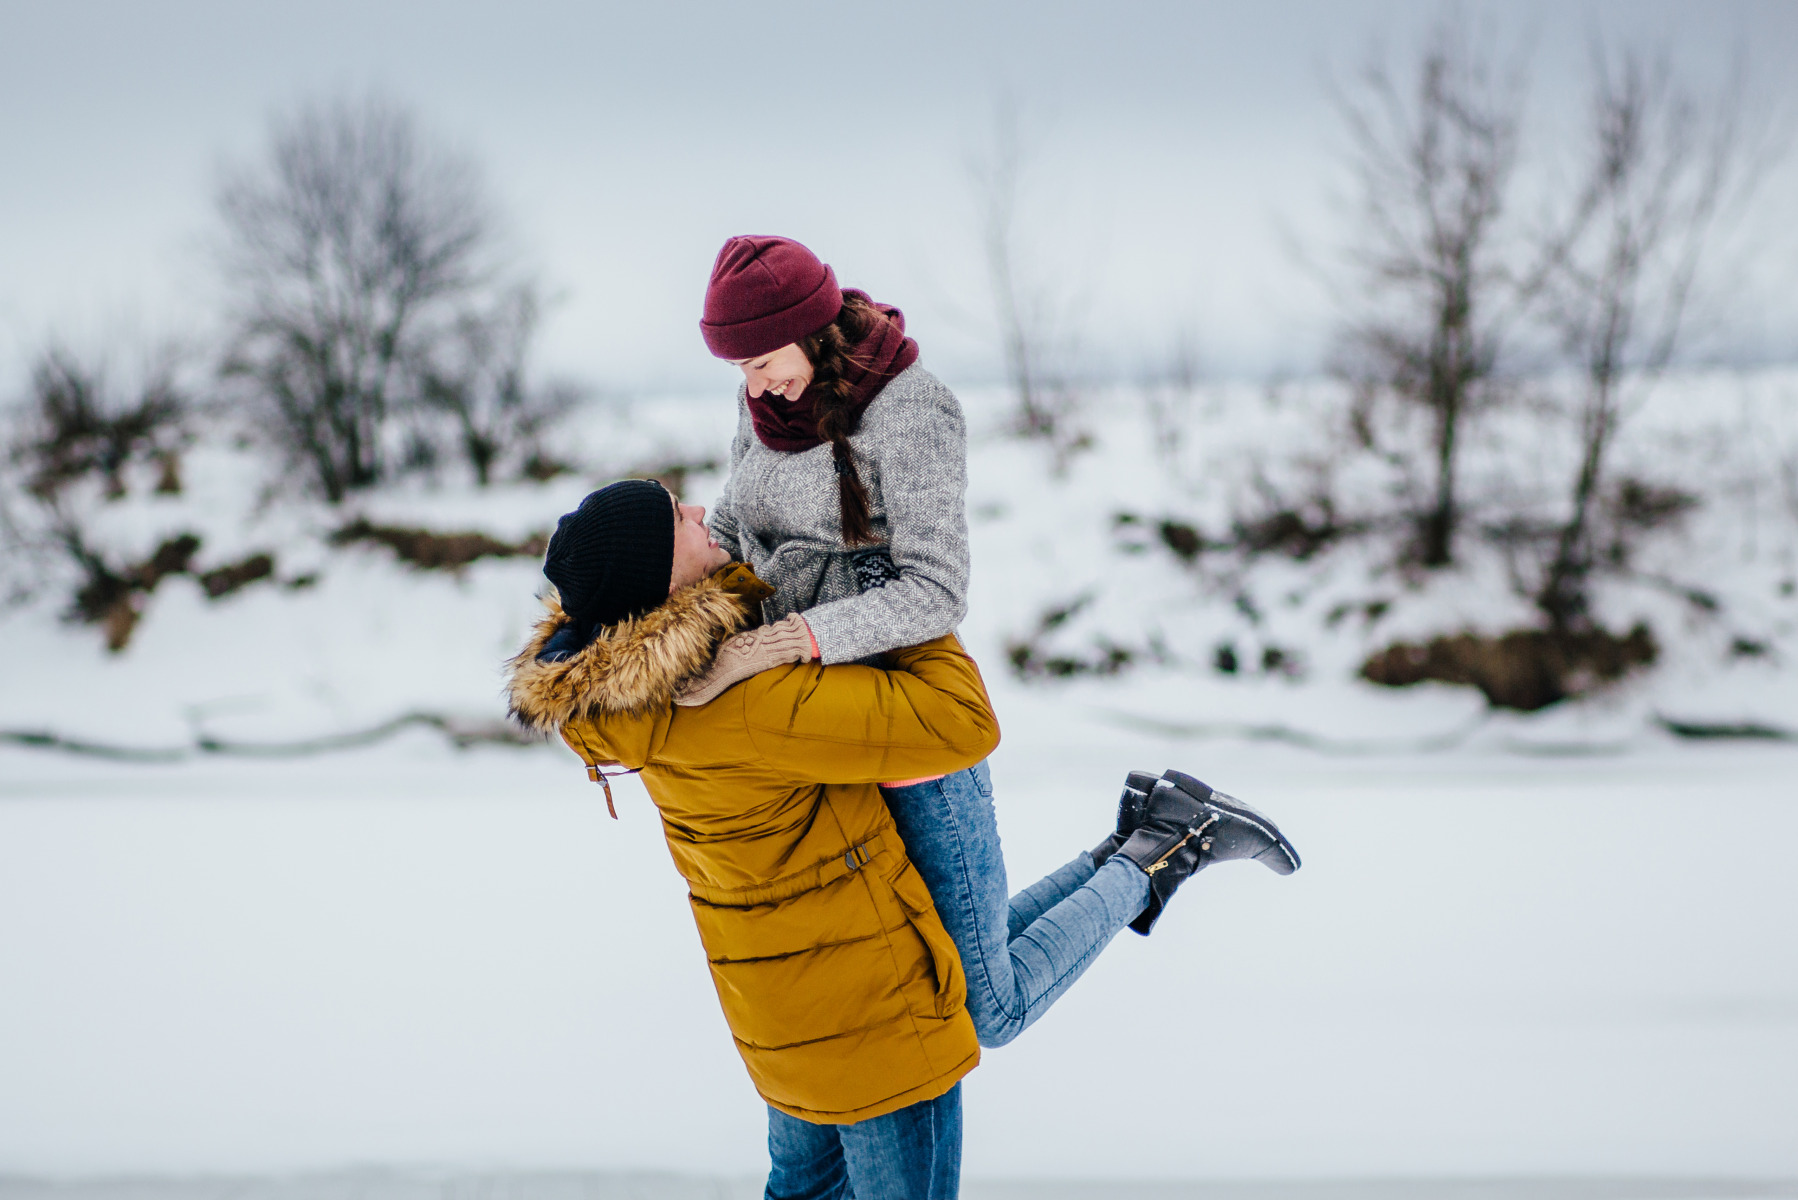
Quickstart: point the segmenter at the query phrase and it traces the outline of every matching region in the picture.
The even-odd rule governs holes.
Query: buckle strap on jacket
[[[886,851],[885,835],[877,833],[840,854],[801,871],[774,879],[766,883],[731,889],[710,887],[689,881],[689,894],[703,903],[724,907],[745,907],[779,902],[825,886],[859,870]]]
[[[641,772],[641,768],[627,769],[608,773],[604,768],[608,766],[623,766],[615,761],[604,763],[588,763],[589,779],[602,785],[609,814],[614,820],[618,819],[609,782],[610,778]]]

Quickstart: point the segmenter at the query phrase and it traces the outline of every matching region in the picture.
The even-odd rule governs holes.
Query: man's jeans
[[[769,1107],[769,1151],[772,1165],[764,1200],[954,1200],[958,1196],[962,1129],[959,1082],[945,1095],[878,1117],[847,1125],[812,1124]]]
[[[1135,864],[1115,856],[1096,872],[1089,852],[1084,853],[1009,900],[987,764],[983,763],[941,779],[882,791],[910,857],[928,887],[939,914],[959,950],[968,982],[968,1008],[982,1046],[1003,1046],[1030,1025],[1063,994],[1118,932],[1144,909],[1149,895],[1149,879]]]

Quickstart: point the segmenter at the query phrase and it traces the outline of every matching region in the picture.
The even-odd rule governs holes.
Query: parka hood
[[[543,601],[548,612],[537,623],[523,649],[506,664],[510,716],[529,729],[549,734],[577,717],[645,711],[669,705],[678,686],[709,667],[721,641],[749,625],[760,601],[774,592],[742,564],[731,564],[709,577],[672,594],[661,607],[601,629],[591,641],[567,656],[544,654],[552,639],[571,625],[553,588]]]

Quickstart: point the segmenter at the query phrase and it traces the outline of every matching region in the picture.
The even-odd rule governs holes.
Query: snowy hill
[[[1358,664],[1391,642],[1469,630],[1492,633],[1533,622],[1498,553],[1475,547],[1462,568],[1418,581],[1384,567],[1370,545],[1350,542],[1302,558],[1205,552],[1183,557],[1178,536],[1225,528],[1248,496],[1327,460],[1326,387],[1223,388],[1190,396],[1175,440],[1139,391],[1108,391],[1089,400],[1096,445],[1056,477],[1045,447],[977,432],[969,474],[975,577],[966,637],[992,677],[1027,643],[1036,660],[1058,656],[1067,671],[1126,657],[1118,674],[1045,681],[1045,688],[1100,721],[1145,719],[1192,736],[1275,734],[1330,748],[1399,749],[1461,744],[1616,748],[1663,736],[1654,720],[1798,730],[1798,465],[1798,376],[1774,374],[1677,380],[1632,425],[1620,458],[1676,478],[1703,503],[1646,542],[1630,577],[1600,590],[1600,620],[1619,631],[1646,621],[1662,649],[1658,664],[1588,698],[1533,714],[1490,715],[1476,690],[1433,685],[1393,691],[1357,679]],[[200,537],[194,572],[162,581],[123,653],[107,654],[97,631],[58,620],[66,598],[52,590],[0,620],[0,659],[8,665],[0,725],[136,746],[178,746],[197,736],[272,742],[346,733],[419,711],[489,722],[498,715],[498,665],[520,642],[542,584],[534,557],[482,558],[456,571],[411,569],[377,542],[332,543],[331,534],[357,518],[374,526],[480,532],[512,545],[547,530],[599,478],[676,463],[721,460],[733,425],[729,402],[688,397],[598,413],[575,433],[575,447],[603,466],[591,476],[479,489],[415,486],[384,491],[344,509],[260,499],[262,465],[240,448],[205,442],[187,457],[187,492],[98,505],[97,540],[138,556],[181,531]],[[1515,453],[1497,430],[1471,454],[1470,475],[1528,466],[1537,476],[1485,480],[1485,492],[1553,495],[1554,455]],[[204,568],[266,551],[275,559],[273,575],[214,601],[199,583]],[[1380,481],[1353,462],[1332,469],[1345,504],[1376,495]],[[991,426],[1004,397],[978,390],[965,397],[976,430]],[[706,504],[723,482],[718,471],[688,473],[686,497]]]

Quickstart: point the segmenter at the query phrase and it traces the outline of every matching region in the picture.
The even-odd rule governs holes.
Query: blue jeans
[[[962,1127],[959,1083],[942,1096],[878,1117],[846,1125],[813,1124],[769,1108],[769,1151],[772,1165],[764,1200],[954,1200],[958,1196]]]
[[[1071,986],[1104,947],[1148,904],[1149,878],[1130,861],[1115,856],[1096,871],[1087,851],[1017,895],[1008,898],[988,768],[985,762],[936,781],[882,790],[903,842],[961,956],[968,983],[968,1007],[981,1045],[991,1047],[1007,1044],[1043,1014]]]

